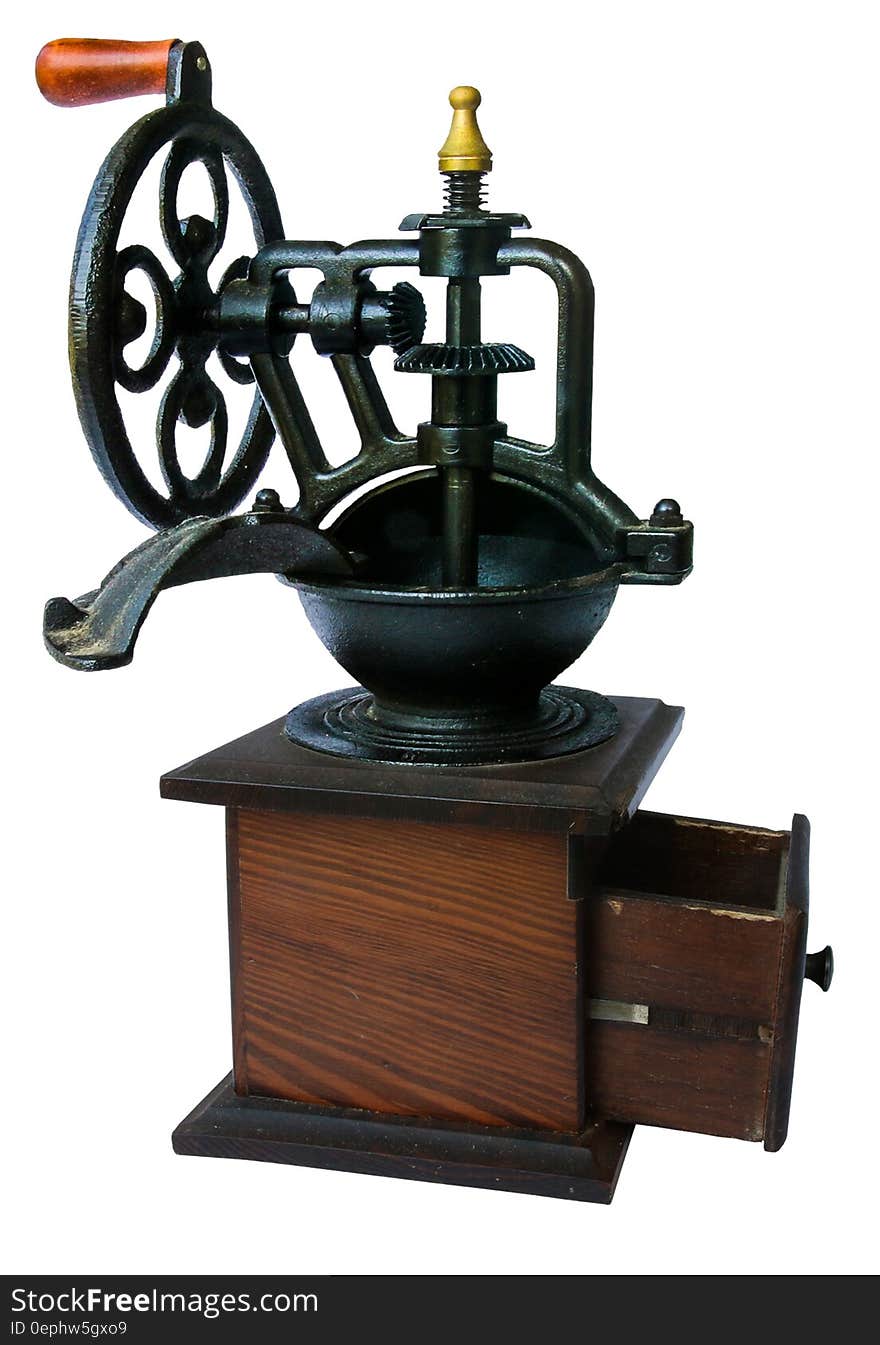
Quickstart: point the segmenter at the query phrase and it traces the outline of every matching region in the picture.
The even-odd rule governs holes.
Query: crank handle
[[[44,97],[56,106],[75,107],[146,94],[165,95],[170,54],[178,39],[145,42],[99,39],[62,38],[45,44],[37,57],[35,71],[37,84]]]

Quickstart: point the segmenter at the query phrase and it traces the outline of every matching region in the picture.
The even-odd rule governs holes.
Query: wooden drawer
[[[809,823],[796,815],[790,833],[641,812],[614,839],[598,865],[587,902],[588,1033],[586,1043],[587,1098],[593,1111],[601,1116],[765,1142],[766,1149],[779,1149],[787,1131],[799,1007],[806,955]]]

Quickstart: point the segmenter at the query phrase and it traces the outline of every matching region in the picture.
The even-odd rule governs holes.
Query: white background
[[[15,6],[6,12],[3,255],[4,624],[3,847],[5,1270],[55,1272],[843,1272],[876,1269],[876,971],[878,965],[876,559],[880,262],[877,7],[824,3],[409,4],[219,6],[154,2],[142,24],[117,4]],[[832,994],[805,986],[789,1143],[777,1156],[745,1143],[639,1128],[611,1208],[317,1171],[172,1156],[170,1130],[230,1067],[222,809],[159,802],[159,774],[346,680],[310,633],[293,594],[266,576],[195,586],[163,596],[145,628],[133,667],[114,673],[78,676],[54,664],[40,646],[40,611],[47,596],[84,592],[146,534],[103,485],[79,432],[66,366],[66,290],[70,256],[88,185],[108,147],[150,100],[63,112],[41,101],[32,82],[32,60],[44,40],[74,35],[201,38],[213,59],[216,104],[246,129],[271,171],[291,238],[393,237],[402,214],[438,204],[435,152],[448,127],[447,89],[466,80],[483,88],[482,128],[495,154],[493,204],[528,213],[538,234],[568,243],[588,264],[597,288],[595,467],[642,516],[664,494],[678,497],[697,526],[696,571],[681,589],[625,588],[599,640],[566,680],[610,693],[656,696],[687,707],[684,733],[648,796],[652,808],[783,828],[797,809],[813,820],[811,948],[834,942],[839,968]],[[503,411],[515,434],[540,435],[548,424],[553,331],[550,295],[523,280],[487,282],[488,336],[517,341],[537,356],[540,371],[505,384]],[[303,348],[304,380],[336,453],[352,442],[330,373]],[[415,378],[390,391],[405,428],[425,414],[427,386]],[[288,469],[276,451],[264,481],[292,497]]]

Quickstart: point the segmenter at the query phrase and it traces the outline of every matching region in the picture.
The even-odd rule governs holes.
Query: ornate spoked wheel
[[[142,118],[118,141],[99,171],[83,218],[74,259],[70,306],[71,366],[80,419],[94,458],[111,488],[135,515],[154,528],[168,527],[194,515],[222,516],[235,508],[254,485],[266,461],[275,431],[258,391],[236,451],[228,453],[228,418],[223,393],[206,368],[208,357],[217,349],[218,333],[212,318],[225,284],[246,274],[249,258],[239,257],[228,267],[215,291],[207,275],[226,239],[229,205],[228,167],[248,209],[257,249],[284,236],[274,190],[258,155],[237,127],[211,107],[209,74],[186,97]],[[159,216],[163,237],[179,273],[170,277],[155,253],[140,243],[119,249],[120,231],[136,187],[153,157],[169,147],[161,176]],[[173,356],[180,362],[164,391],[157,419],[156,441],[165,494],[151,482],[137,457],[124,423],[117,388],[140,394],[158,385]],[[150,284],[156,309],[156,330],[144,364],[133,369],[126,359],[126,346],[143,333],[147,321],[143,306],[125,290],[129,277],[139,270]],[[179,218],[178,191],[183,173],[193,163],[203,164],[213,193],[212,219],[197,215]],[[210,426],[210,443],[204,462],[193,477],[183,472],[175,433],[180,422],[190,427]],[[250,366],[218,350],[223,373],[237,384],[253,382]]]

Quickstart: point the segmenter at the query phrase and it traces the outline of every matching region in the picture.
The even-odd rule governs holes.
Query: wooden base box
[[[244,1157],[529,1191],[579,1199],[610,1201],[633,1122],[783,1144],[788,1122],[799,1003],[806,955],[808,823],[797,816],[790,834],[638,811],[638,804],[679,730],[682,712],[659,702],[620,698],[621,733],[599,747],[548,762],[490,767],[430,769],[344,760],[296,747],[283,737],[281,720],[162,778],[164,796],[223,804],[227,817],[234,1072],[174,1132],[178,1152]]]

